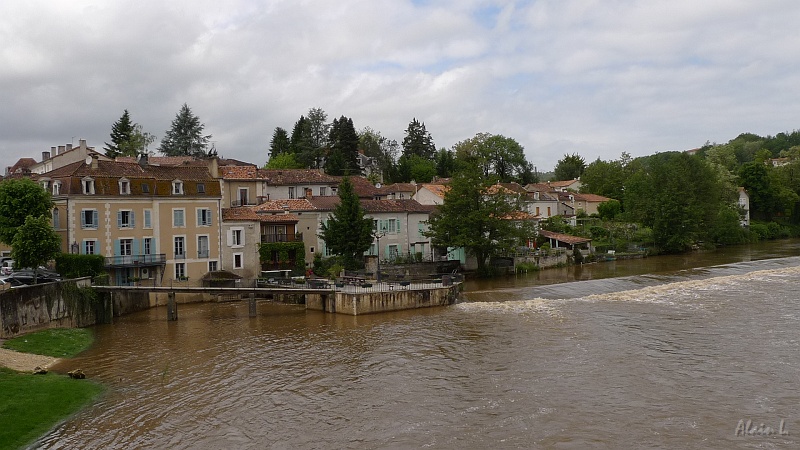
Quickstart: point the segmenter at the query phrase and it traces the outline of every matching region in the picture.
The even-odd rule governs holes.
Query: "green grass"
[[[59,358],[69,358],[74,356],[88,348],[93,342],[94,338],[93,334],[90,330],[82,328],[68,329],[49,329],[34,333],[17,337],[4,342],[2,347],[21,352],[41,355]]]
[[[12,449],[24,447],[40,437],[54,426],[89,403],[104,390],[103,386],[90,380],[73,379],[65,375],[51,373],[40,375],[15,371],[0,367],[0,449]],[[93,333],[87,329],[50,329],[21,336],[4,342],[3,347],[22,352],[62,358],[68,358],[76,355],[89,347],[93,341]]]
[[[0,440],[0,449],[13,449],[25,446],[41,436],[59,422],[84,406],[103,391],[103,387],[93,381],[72,379],[64,375],[49,373],[45,375],[34,375],[29,373],[17,372],[0,367]]]

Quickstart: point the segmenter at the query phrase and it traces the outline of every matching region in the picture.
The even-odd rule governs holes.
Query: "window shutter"
[[[227,245],[228,247],[232,247],[233,243],[233,230],[228,230],[227,235]]]
[[[117,256],[121,255],[121,250],[120,241],[119,239],[115,239],[114,242],[114,255]]]
[[[139,239],[133,239],[132,242],[132,254],[135,255],[139,255],[140,253],[139,249],[140,245]]]
[[[80,254],[86,254],[86,249],[87,243],[85,240],[80,247]]]
[[[101,251],[100,241],[99,240],[95,240],[97,241],[94,241],[94,250],[95,254],[99,255],[102,254]]]
[[[243,247],[245,244],[245,233],[243,229],[240,233],[241,239],[240,245],[241,244]]]
[[[81,214],[81,227],[84,228],[86,227],[86,211],[82,211]]]
[[[130,226],[131,228],[135,228],[135,213],[136,212],[132,211],[130,213]]]
[[[93,210],[92,213],[92,226],[98,228],[99,228],[99,219],[98,212],[97,210]]]
[[[212,211],[213,210],[209,209],[207,211],[207,223],[209,226],[212,225]]]
[[[198,226],[204,225],[203,221],[202,216],[203,209],[198,209],[196,210],[197,214],[197,222],[196,222]]]
[[[118,227],[122,227],[122,212],[120,211],[118,211],[117,216]]]

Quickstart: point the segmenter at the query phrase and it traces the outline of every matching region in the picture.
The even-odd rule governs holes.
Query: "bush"
[[[98,255],[92,255],[72,254],[62,253],[55,258],[56,266],[56,271],[64,278],[76,278],[89,276],[94,277],[104,272],[105,257]]]

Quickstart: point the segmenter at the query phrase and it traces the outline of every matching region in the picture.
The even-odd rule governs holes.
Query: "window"
[[[172,183],[172,194],[175,195],[182,195],[184,192],[183,186],[183,182],[179,180],[174,180]]]
[[[173,209],[173,227],[184,227],[185,225],[185,210],[183,209]]]
[[[295,199],[295,187],[289,187],[288,190],[288,198],[291,199]]]
[[[216,261],[209,261],[208,264],[208,268],[209,272],[213,272],[218,270],[218,262]]]
[[[197,240],[198,250],[198,258],[209,258],[209,237],[204,235],[202,236],[198,236],[198,242]]]
[[[152,238],[148,237],[143,239],[143,254],[147,255],[151,255],[152,253]]]
[[[393,244],[387,246],[388,248],[388,258],[391,260],[395,260],[398,256],[399,253],[398,246]]]
[[[119,180],[119,191],[121,195],[128,195],[131,193],[130,188],[130,181],[124,178],[123,178]]]
[[[95,187],[94,180],[91,178],[86,178],[82,179],[82,190],[83,194],[87,195],[91,195],[95,194]]]
[[[60,190],[61,182],[57,181],[53,183],[52,190],[52,195],[57,196],[55,195],[60,195]]]
[[[130,210],[120,210],[117,215],[118,223],[118,228],[134,228],[134,212]]]
[[[174,237],[174,259],[185,259],[185,237],[181,236],[177,236],[179,237]]]
[[[207,208],[197,209],[197,226],[212,226],[211,210]]]
[[[228,235],[228,245],[232,247],[240,247],[244,246],[244,239],[243,228],[232,228]]]
[[[97,248],[97,244],[95,240],[85,240],[83,243],[83,254],[90,255],[97,254],[99,249]]]
[[[49,191],[50,189],[50,180],[41,180],[41,184],[42,188],[46,191]]]
[[[233,256],[233,268],[235,269],[239,269],[243,268],[243,254],[241,253],[234,253]]]
[[[142,193],[148,193],[150,192],[149,188],[149,184],[145,183],[142,183],[141,185],[141,189]]]
[[[427,227],[425,223],[423,222],[419,222],[418,225],[418,236],[423,237],[424,237],[424,233],[427,231]]]
[[[81,211],[81,227],[85,229],[97,229],[99,221],[98,215],[98,211],[95,209],[85,209]]]
[[[60,223],[59,210],[55,207],[52,212],[52,218],[53,226],[56,230],[60,228]]]
[[[144,222],[143,227],[146,228],[152,228],[152,211],[149,209],[145,209],[144,212]]]
[[[397,220],[395,219],[389,219],[387,225],[387,232],[390,233],[395,233],[399,232],[399,225]]]
[[[186,278],[186,264],[184,263],[175,263],[175,278],[178,279],[182,279]]]
[[[238,193],[239,205],[242,206],[249,204],[248,199],[249,199],[248,190],[247,188],[239,188]]]
[[[326,196],[327,194],[327,187],[320,187],[320,196]]]
[[[133,244],[133,239],[120,239],[119,243],[120,245],[120,255],[125,256],[130,256],[134,253],[132,252]]]
[[[315,249],[314,247],[310,247],[310,253],[313,254],[315,253]]]
[[[205,187],[204,183],[197,183],[197,193],[200,194],[204,194],[205,192]]]

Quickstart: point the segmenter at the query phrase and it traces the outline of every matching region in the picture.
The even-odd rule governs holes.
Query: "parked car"
[[[13,272],[8,277],[8,279],[15,280],[23,284],[28,285],[45,283],[57,281],[61,279],[60,275],[49,270],[40,268],[34,274],[34,271],[30,269],[26,269]]]
[[[0,264],[0,274],[3,275],[9,275],[13,272],[14,264],[14,260],[6,257],[7,259],[3,260]]]

